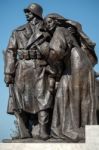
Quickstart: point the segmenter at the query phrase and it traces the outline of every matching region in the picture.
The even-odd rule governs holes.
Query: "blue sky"
[[[5,49],[6,49],[8,41],[12,31],[19,26],[20,26],[27,22],[26,21],[25,16],[23,10],[26,7],[31,3],[33,2],[38,3],[43,7],[44,11],[43,15],[45,16],[50,13],[55,12],[56,12],[62,15],[66,18],[67,18],[78,21],[82,24],[83,28],[83,29],[88,36],[95,42],[96,42],[96,53],[99,59],[99,12],[98,14],[99,8],[99,0],[34,0],[36,1],[30,0],[1,0],[0,3],[0,70],[1,68],[0,73],[0,140],[5,138],[9,138],[11,136],[10,135],[14,129],[13,121],[15,118],[11,115],[6,114],[7,105],[8,97],[8,87],[7,89],[4,83],[4,75],[3,70],[4,66],[3,55],[2,51]],[[98,63],[95,67],[95,70],[99,72],[99,65]]]

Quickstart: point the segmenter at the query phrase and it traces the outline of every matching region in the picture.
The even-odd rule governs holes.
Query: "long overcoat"
[[[12,74],[14,77],[14,83],[13,87],[14,97],[9,99],[8,103],[8,107],[7,112],[11,114],[13,114],[14,109],[18,110],[22,110],[26,112],[33,113],[37,113],[38,111],[46,109],[51,107],[52,99],[53,96],[52,95],[49,89],[49,78],[47,73],[46,75],[46,67],[47,63],[45,59],[44,58],[36,59],[19,59],[18,53],[19,51],[23,53],[24,52],[29,51],[25,48],[28,46],[30,51],[31,47],[31,35],[33,39],[33,30],[32,28],[31,28],[29,23],[26,24],[14,30],[10,38],[8,46],[6,52],[5,57],[6,55],[5,64],[5,74]],[[34,31],[39,30],[42,26],[42,22],[40,22],[34,26],[35,30]]]

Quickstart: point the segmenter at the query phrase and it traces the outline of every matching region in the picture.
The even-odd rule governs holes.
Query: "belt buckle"
[[[28,50],[24,50],[23,53],[23,58],[27,60],[29,59],[29,55]]]

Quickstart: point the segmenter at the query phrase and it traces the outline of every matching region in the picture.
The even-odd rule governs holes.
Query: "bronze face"
[[[44,20],[47,30],[51,31],[55,28],[56,24],[56,21],[52,18],[48,17],[50,18],[46,18],[45,21]]]
[[[31,21],[34,17],[34,14],[32,12],[28,10],[28,11],[25,12],[25,14],[27,21]]]

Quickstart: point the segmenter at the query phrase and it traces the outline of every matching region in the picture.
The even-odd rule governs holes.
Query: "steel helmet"
[[[24,12],[30,11],[34,14],[40,17],[41,19],[42,17],[43,9],[42,8],[39,4],[34,3],[30,4],[26,9],[25,7]]]

